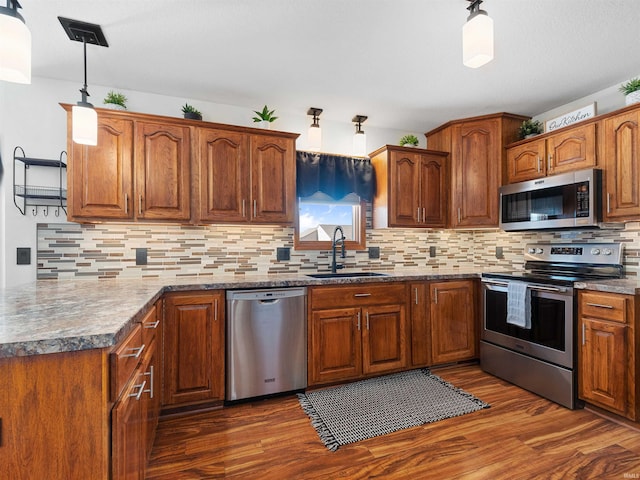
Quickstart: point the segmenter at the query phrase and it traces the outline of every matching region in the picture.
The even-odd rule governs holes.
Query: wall
[[[54,210],[50,210],[48,216],[41,208],[35,216],[30,208],[24,217],[13,204],[13,149],[20,145],[30,157],[58,159],[61,151],[66,150],[66,113],[58,103],[76,103],[79,99],[79,84],[42,78],[33,77],[31,86],[0,82],[0,155],[4,172],[0,178],[0,287],[16,285],[34,280],[36,276],[37,223],[66,223],[63,214],[56,219]],[[188,102],[200,110],[205,120],[236,125],[255,126],[252,121],[253,111],[249,109],[179,97],[170,97],[135,91],[119,90],[127,96],[129,110],[168,116],[181,116],[181,106]],[[323,151],[350,155],[352,151],[352,140],[354,127],[349,118],[345,122],[325,121],[321,118],[323,132]],[[306,133],[311,120],[305,112],[290,112],[277,110],[279,118],[273,125],[273,129],[302,133],[297,143],[297,149],[306,149]],[[395,144],[406,132],[372,127],[365,123],[368,147],[372,150],[387,143]],[[57,182],[57,173],[40,167],[30,170],[30,180],[46,185]],[[111,88],[92,84],[89,89],[92,96],[88,99],[100,108],[102,99]],[[31,247],[32,265],[16,265],[16,247]],[[256,105],[255,109],[261,109],[263,105]]]

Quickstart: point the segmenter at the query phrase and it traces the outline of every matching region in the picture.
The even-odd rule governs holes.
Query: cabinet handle
[[[458,224],[462,223],[461,222],[461,209],[459,206],[458,211]]]
[[[549,172],[553,171],[552,170],[552,160],[553,156],[554,155],[550,154],[548,155],[547,170]]]
[[[607,213],[609,213],[611,212],[610,205],[610,198],[611,194],[609,193],[607,193]]]
[[[417,287],[414,288],[415,300],[415,305],[418,305],[418,291]]]
[[[136,400],[140,400],[140,398],[142,394],[145,390],[146,380],[139,384],[135,385],[134,384],[133,389],[139,388],[137,392],[133,392],[129,394],[129,397],[135,397]]]
[[[421,220],[420,215],[420,207],[418,207],[417,210],[417,223],[420,223]]]
[[[128,358],[130,357],[139,358],[143,351],[145,347],[143,343],[140,347],[136,348],[132,348],[128,349],[131,353],[120,355],[119,359],[120,358]]]
[[[139,196],[139,212],[138,210],[139,215],[142,215],[142,204],[143,198],[141,194]]]
[[[125,211],[125,215],[128,215],[128,195],[126,192],[124,195]]]
[[[438,289],[436,288],[434,288],[434,303],[437,304],[438,304]]]
[[[585,340],[586,332],[586,325],[583,321],[582,326],[582,345],[585,345],[586,343],[586,338]]]
[[[145,376],[149,376],[150,380],[149,381],[149,388],[145,390],[144,389],[144,393],[150,393],[149,398],[153,400],[154,394],[154,366],[150,364],[150,368],[149,371],[144,373]]]
[[[144,324],[144,328],[151,329],[156,329],[161,321],[157,320],[155,322]]]
[[[218,319],[218,301],[217,297],[214,301],[214,321],[217,321]]]
[[[371,293],[358,293],[354,294],[354,297],[368,297],[372,295]]]
[[[242,202],[242,217],[245,218],[246,216],[245,199],[243,199]]]
[[[360,331],[361,323],[361,315],[359,311],[357,314],[357,330]]]
[[[366,329],[369,330],[369,313],[367,310],[365,314],[366,316]]]
[[[541,160],[542,160],[540,156],[538,156],[537,159],[537,172],[540,173],[541,171]]]
[[[587,306],[596,307],[598,308],[613,309],[614,307],[610,305],[601,304],[591,303],[586,303]]]
[[[257,200],[254,199],[253,204],[253,217],[256,218],[257,216]]]
[[[422,211],[422,219],[423,223],[426,223],[425,206],[424,208],[423,206]]]

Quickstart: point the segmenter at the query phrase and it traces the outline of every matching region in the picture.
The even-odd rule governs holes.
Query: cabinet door
[[[261,135],[251,135],[251,176],[252,192],[250,217],[252,222],[290,224],[294,221],[296,177],[295,172],[295,148],[293,140]]]
[[[453,127],[452,142],[452,193],[451,225],[456,227],[467,226],[498,226],[498,189],[501,184],[502,166],[502,145],[500,135],[499,121],[494,119],[457,124]]]
[[[447,178],[445,158],[434,155],[422,155],[420,165],[420,199],[419,203],[421,210],[420,220],[425,226],[432,227],[446,227],[447,199]],[[404,192],[400,191],[400,196],[404,195]]]
[[[224,400],[224,292],[215,291],[204,294],[169,294],[165,299],[165,322],[163,327],[164,341],[164,381],[163,406],[195,403],[213,400]]]
[[[360,377],[362,370],[361,335],[361,312],[359,308],[344,308],[329,310],[318,310],[312,312],[309,344],[310,348],[308,371],[311,384],[321,384]]]
[[[627,358],[626,325],[583,318],[582,323],[582,340],[580,349],[579,370],[579,383],[580,397],[585,400],[590,401],[622,414],[626,413],[627,386],[626,381],[627,376],[625,367]]]
[[[68,143],[69,155],[67,172],[68,176],[68,216],[70,220],[88,218],[128,219],[133,218],[133,121],[115,118],[100,114],[98,122],[98,146],[79,145],[72,141],[70,128]]]
[[[592,167],[596,165],[596,124],[592,123],[587,125],[574,128],[547,138],[547,174],[552,175]]]
[[[606,221],[634,220],[640,218],[640,110],[633,110],[622,114],[613,116],[605,119],[603,136],[604,140],[605,194],[605,212],[604,216]]]
[[[390,151],[390,178],[389,221],[389,226],[402,226],[413,227],[418,225],[418,219],[420,204],[420,156],[403,152]]]
[[[411,296],[410,303],[411,348],[411,363],[413,367],[420,367],[430,365],[431,363],[430,328],[428,294],[428,285],[426,282],[410,283],[410,292]]]
[[[477,357],[475,318],[475,306],[474,285],[472,281],[431,282],[429,290],[430,296],[431,342],[433,364],[437,364],[472,359]]]
[[[373,306],[363,309],[362,345],[363,369],[363,374],[380,373],[406,368],[407,364],[407,345],[405,309],[405,305],[385,305],[381,306]]]
[[[246,134],[221,130],[207,129],[199,129],[199,191],[200,203],[199,210],[200,220],[216,222],[244,222],[248,220],[250,183],[248,140]]]
[[[137,122],[135,143],[136,155],[135,161],[136,167],[135,187],[136,197],[134,202],[136,217],[140,219],[173,220],[190,220],[191,179],[190,181],[191,162],[190,131],[188,127],[175,126],[151,123]]]
[[[114,406],[112,413],[112,480],[142,480],[144,476],[144,462],[145,452],[143,428],[143,407],[141,399],[146,383],[141,369],[137,369],[119,401]]]
[[[532,140],[522,144],[512,147],[507,150],[507,174],[508,182],[513,183],[543,177],[546,173],[545,146],[546,144],[543,138],[538,140]]]

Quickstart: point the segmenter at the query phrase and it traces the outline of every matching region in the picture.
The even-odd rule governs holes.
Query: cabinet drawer
[[[344,286],[318,287],[311,289],[311,299],[310,304],[312,309],[332,308],[338,306],[343,307],[362,306],[393,303],[391,304],[404,303],[406,300],[406,291],[404,283],[390,283],[388,284],[364,284],[361,286]]]
[[[589,317],[624,323],[627,323],[626,312],[626,304],[627,296],[618,294],[609,294],[598,292],[582,292],[580,296],[580,313],[582,317]]]
[[[142,343],[148,347],[152,342],[159,334],[158,334],[160,327],[160,319],[158,313],[159,310],[155,304],[144,317],[141,322],[142,330]]]
[[[145,347],[142,340],[142,325],[138,323],[129,335],[110,355],[110,362],[111,372],[110,376],[111,384],[111,399],[116,401],[141,359]]]

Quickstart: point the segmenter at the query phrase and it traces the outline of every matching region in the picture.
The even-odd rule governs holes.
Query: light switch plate
[[[17,265],[30,265],[31,263],[31,248],[27,247],[18,247],[17,250],[17,259],[16,261]]]
[[[379,259],[380,257],[380,247],[369,247],[368,249],[368,253],[369,259]]]
[[[430,246],[429,249],[429,256],[432,258],[436,257],[436,246]]]
[[[503,247],[499,246],[496,246],[496,249],[495,254],[496,258],[503,258]]]
[[[277,261],[286,261],[290,260],[290,248],[286,247],[278,247],[276,252],[277,256]]]
[[[147,265],[148,262],[147,257],[147,248],[136,248],[136,265]]]

